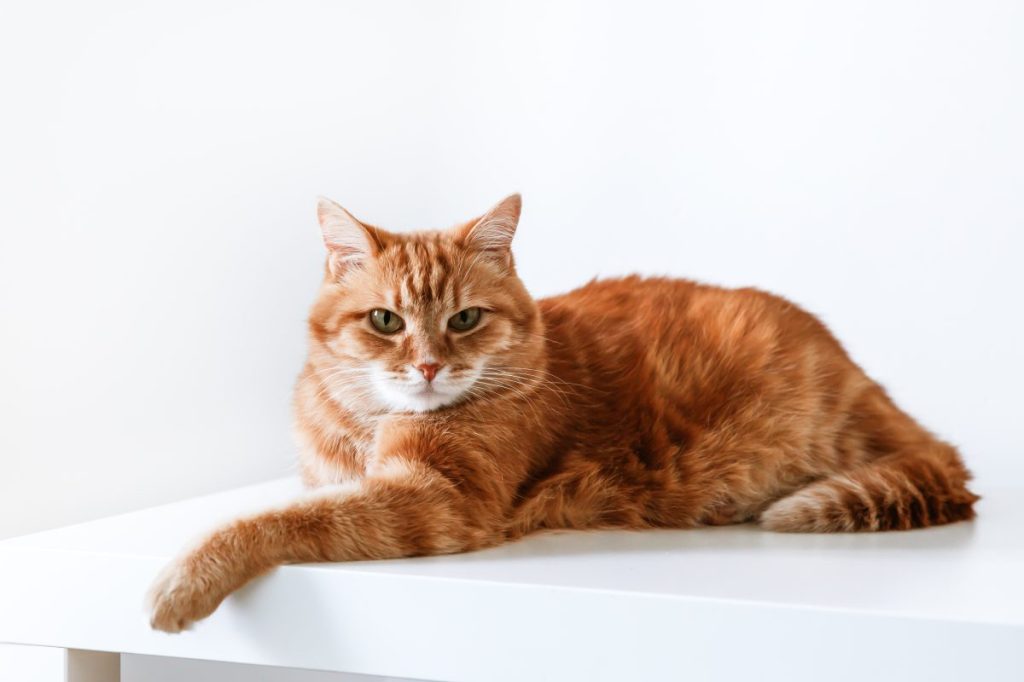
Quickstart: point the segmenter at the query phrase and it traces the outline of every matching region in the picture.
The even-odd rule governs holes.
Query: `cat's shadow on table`
[[[497,559],[526,561],[557,557],[602,556],[634,554],[683,556],[694,553],[730,553],[779,555],[813,552],[869,552],[875,557],[888,553],[944,551],[966,548],[975,541],[977,530],[977,522],[962,522],[946,526],[917,530],[880,533],[779,533],[765,530],[753,523],[680,530],[666,529],[644,530],[564,531],[544,531],[498,547],[457,555],[432,558],[437,561],[460,562],[491,561]]]

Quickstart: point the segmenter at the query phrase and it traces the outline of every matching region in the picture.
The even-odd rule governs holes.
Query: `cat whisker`
[[[533,409],[536,414],[535,395],[527,392],[521,388],[513,384],[490,377],[478,379],[478,381],[482,386],[502,389],[512,393],[519,397]]]
[[[556,376],[548,372],[531,368],[507,368],[501,369],[489,368],[489,375],[514,380],[526,380],[535,384],[541,384],[558,395],[568,407],[572,384],[562,381]],[[575,385],[581,388],[590,388],[580,384]],[[570,386],[568,390],[562,386]]]

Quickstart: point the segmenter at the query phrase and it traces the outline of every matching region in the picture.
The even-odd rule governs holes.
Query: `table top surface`
[[[977,521],[908,532],[823,535],[770,533],[752,525],[685,530],[572,532],[547,532],[489,550],[451,556],[309,565],[289,568],[316,574],[318,580],[342,580],[353,573],[375,573],[389,576],[635,593],[653,597],[759,603],[798,608],[829,609],[945,620],[1024,626],[1024,490],[983,488]],[[16,551],[64,551],[98,555],[171,558],[183,545],[225,520],[289,501],[302,491],[297,479],[287,478],[0,542],[0,549]]]

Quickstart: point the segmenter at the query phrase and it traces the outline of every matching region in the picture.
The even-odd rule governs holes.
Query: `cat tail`
[[[786,532],[837,532],[901,530],[939,525],[974,518],[973,503],[980,498],[965,487],[970,476],[953,446],[935,440],[919,450],[892,453],[813,483],[771,504],[760,516],[761,525],[771,530]]]

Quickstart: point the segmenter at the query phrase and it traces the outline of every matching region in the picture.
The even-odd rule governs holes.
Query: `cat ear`
[[[474,223],[462,228],[461,241],[468,248],[492,255],[506,264],[511,264],[511,244],[520,217],[522,201],[520,194],[512,194],[501,201]]]
[[[362,223],[336,202],[324,197],[318,197],[317,213],[325,244],[329,252],[329,264],[332,274],[339,276],[349,268],[357,266],[380,251],[382,247],[380,231]]]

